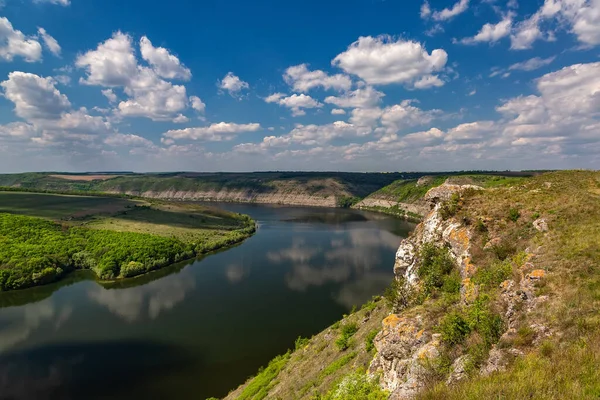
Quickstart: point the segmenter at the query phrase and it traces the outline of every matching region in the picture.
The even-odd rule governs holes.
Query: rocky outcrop
[[[421,315],[410,318],[402,315],[392,314],[383,321],[383,328],[374,341],[377,352],[368,370],[372,375],[381,374],[381,386],[392,393],[390,399],[404,399],[414,397],[425,384],[432,362],[439,356],[440,336],[425,328]],[[473,187],[471,185],[445,185],[429,190],[425,197],[429,202],[431,209],[409,238],[403,240],[396,254],[394,272],[396,276],[404,278],[408,285],[417,285],[418,278],[417,273],[419,248],[426,243],[433,243],[439,246],[447,246],[459,269],[462,277],[461,299],[465,302],[472,301],[476,296],[476,287],[472,284],[470,279],[475,272],[475,267],[471,262],[470,246],[471,242],[471,231],[459,222],[453,219],[444,220],[440,214],[441,200],[450,198],[453,194]],[[464,374],[464,361],[456,365],[452,380],[461,379]]]
[[[381,386],[391,392],[391,399],[411,399],[425,386],[440,349],[440,339],[431,327],[436,321],[425,321],[426,315],[407,316],[402,313],[389,315],[383,322],[383,329],[376,337],[374,343],[378,352],[370,365],[369,373],[374,376],[381,374]],[[477,269],[471,260],[472,234],[469,227],[455,218],[443,219],[440,211],[444,201],[450,200],[454,193],[460,193],[466,190],[482,190],[477,186],[444,184],[429,191],[425,196],[430,205],[431,209],[409,238],[403,240],[396,254],[394,269],[395,276],[404,280],[407,285],[419,285],[417,272],[420,248],[427,243],[448,248],[450,256],[454,259],[461,275],[460,301],[464,305],[472,304],[479,297],[479,287],[471,280]],[[519,277],[502,282],[497,306],[504,310],[505,331],[500,339],[507,343],[518,334],[524,315],[531,313],[547,299],[543,296],[536,297],[534,285],[546,277],[546,271],[535,264],[538,250],[527,249],[523,263],[519,270]],[[513,358],[523,354],[519,349],[494,346],[490,350],[488,358],[481,366],[480,373],[485,374],[503,370]],[[446,383],[453,384],[467,377],[467,367],[471,361],[468,355],[457,354],[452,363]],[[538,342],[551,333],[547,327],[540,323],[533,322],[528,325]],[[543,233],[548,229],[545,220],[537,220],[536,228]],[[489,240],[489,248],[500,245],[500,238]]]
[[[373,196],[374,197],[368,197],[362,200],[355,205],[354,208],[362,209],[377,208],[386,208],[388,209],[397,208],[404,211],[405,213],[409,213],[416,214],[421,216],[425,215],[429,211],[429,207],[423,203],[407,203],[399,202],[389,199],[389,198]]]

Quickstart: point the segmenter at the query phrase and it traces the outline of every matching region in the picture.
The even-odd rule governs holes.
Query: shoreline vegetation
[[[249,216],[228,212],[211,207],[188,203],[151,200],[137,200],[118,197],[84,196],[12,191],[0,192],[0,292],[39,286],[60,280],[74,270],[92,270],[99,281],[113,281],[137,276],[241,242],[255,232],[256,224]]]

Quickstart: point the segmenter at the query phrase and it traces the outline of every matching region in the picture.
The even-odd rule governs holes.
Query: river
[[[256,234],[238,246],[200,259],[176,265],[139,278],[103,286],[94,281],[89,271],[79,271],[58,284],[0,295],[0,398],[113,399],[147,398],[200,399],[223,396],[243,382],[276,355],[292,347],[297,336],[310,337],[339,319],[355,305],[359,306],[386,288],[391,281],[395,252],[401,240],[414,228],[413,224],[389,216],[352,210],[222,204],[223,208],[250,215],[260,224]]]

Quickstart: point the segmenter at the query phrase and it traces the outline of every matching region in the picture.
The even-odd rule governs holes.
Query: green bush
[[[444,316],[440,322],[437,329],[442,336],[443,341],[450,345],[454,345],[462,343],[467,336],[471,331],[468,321],[465,318],[463,314],[457,311],[452,311]]]
[[[443,288],[447,280],[450,280],[443,291],[448,290],[451,292],[456,290],[456,285],[457,275],[452,273],[455,269],[455,263],[449,253],[448,249],[444,247],[438,247],[432,243],[427,243],[422,246],[419,256],[419,265],[417,273],[422,282],[426,294],[432,294],[437,290]]]
[[[328,400],[387,400],[389,397],[389,393],[381,389],[379,385],[379,379],[370,377],[362,371],[357,371],[346,376],[325,395],[316,397],[317,399]]]
[[[374,339],[379,332],[378,328],[374,330],[370,331],[367,335],[365,339],[365,348],[367,352],[370,352],[375,348],[374,343]]]
[[[295,351],[296,351],[303,348],[307,346],[310,341],[311,340],[307,338],[303,338],[299,336],[296,340],[295,343]]]
[[[342,325],[340,335],[335,343],[338,348],[342,351],[347,349],[350,345],[350,340],[353,335],[358,331],[358,327],[356,323],[349,323]]]
[[[288,351],[286,354],[278,356],[269,362],[268,366],[265,368],[260,370],[258,374],[252,379],[237,398],[239,400],[260,400],[266,397],[273,384],[273,382],[280,372],[287,364],[292,354]]]
[[[504,261],[498,261],[494,262],[487,266],[480,268],[473,277],[473,281],[477,284],[481,284],[485,285],[489,287],[493,287],[498,285],[511,277],[513,269],[511,261],[505,259]]]
[[[390,285],[385,291],[383,297],[392,309],[392,312],[397,313],[404,309],[409,307],[416,302],[417,293],[416,292],[412,285],[407,285],[404,277],[397,278],[399,279],[394,279]]]
[[[514,208],[510,208],[508,215],[508,219],[514,222],[515,222],[519,219],[521,215],[518,209]]]
[[[445,220],[450,218],[457,214],[460,208],[460,202],[461,198],[459,193],[453,193],[450,199],[441,204],[439,211],[441,218]]]

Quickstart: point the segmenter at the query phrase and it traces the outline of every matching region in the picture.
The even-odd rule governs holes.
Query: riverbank
[[[255,232],[255,223],[250,217],[200,205],[160,201],[134,200],[121,198],[60,195],[23,192],[0,192],[0,232],[3,242],[0,252],[0,291],[14,290],[46,284],[60,279],[75,269],[91,269],[100,280],[114,280],[136,276],[219,249],[241,242]]]

